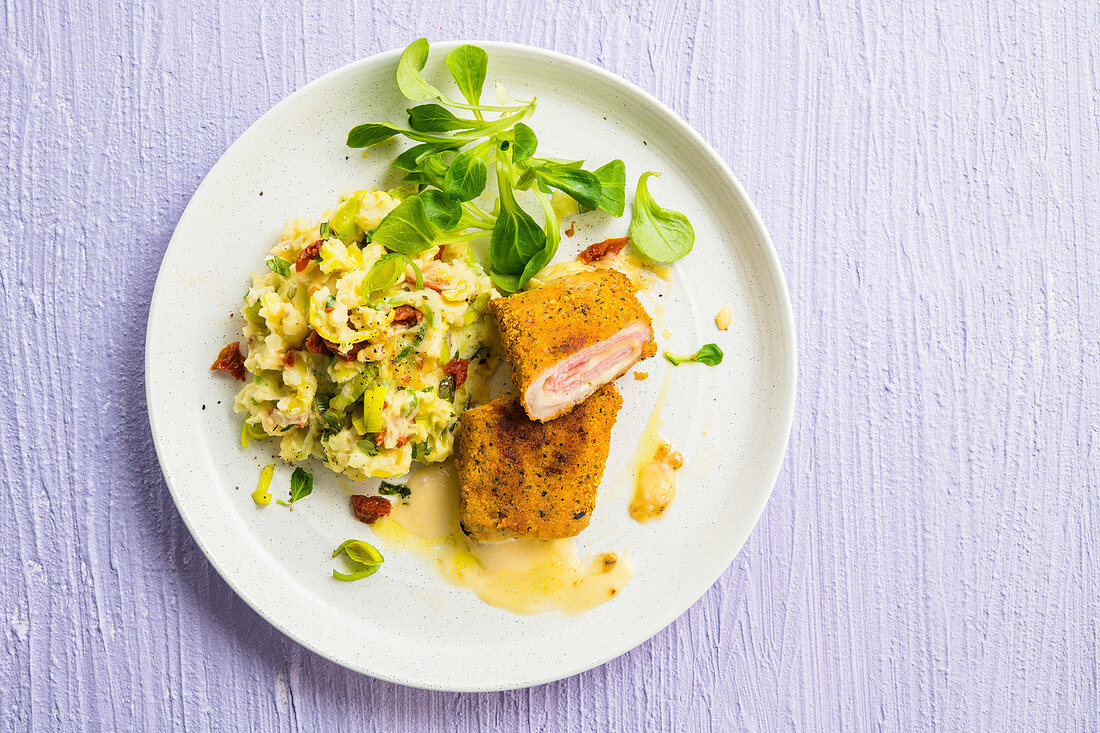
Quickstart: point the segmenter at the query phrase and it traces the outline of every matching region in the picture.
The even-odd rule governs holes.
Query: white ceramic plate
[[[619,380],[624,399],[592,525],[578,539],[590,552],[627,549],[637,568],[635,577],[615,599],[581,616],[520,616],[486,605],[469,591],[450,586],[417,558],[388,547],[353,517],[348,507],[349,483],[314,463],[317,489],[292,509],[255,506],[249,496],[275,441],[239,447],[240,420],[230,408],[238,384],[208,369],[221,346],[239,338],[241,296],[288,217],[317,217],[346,190],[394,185],[390,150],[377,150],[367,158],[343,145],[347,129],[366,120],[401,120],[406,105],[393,80],[399,50],[353,63],[316,80],[277,105],[245,132],[215,165],[184,212],[165,255],[152,301],[146,344],[146,386],[151,425],[160,464],[181,516],[211,563],[246,602],[289,637],[346,667],[397,683],[435,689],[473,691],[523,687],[569,676],[608,661],[649,639],[694,604],[728,566],[756,523],[776,480],[791,425],[795,384],[795,344],[789,299],[775,252],[755,208],[723,161],[683,120],[641,89],[592,65],[546,50],[500,43],[480,43],[490,55],[489,82],[502,81],[513,96],[540,100],[533,121],[542,155],[587,159],[593,167],[617,156],[627,162],[628,204],[640,172],[664,171],[650,186],[657,201],[688,214],[698,235],[694,251],[675,265],[668,293],[648,302],[657,320],[658,348],[687,353],[712,340],[724,348],[726,359],[717,369],[694,364],[674,369],[659,357],[647,362],[648,381]],[[662,431],[686,457],[678,498],[663,518],[641,526],[627,517],[630,490],[626,467],[667,371],[672,375]],[[386,557],[383,570],[368,580],[348,584],[331,579],[331,550],[349,536],[375,541]],[[606,236],[626,234],[630,206],[621,221],[590,214],[574,238],[564,240],[559,259]],[[425,74],[439,85],[448,85],[442,60],[454,44],[435,44]],[[733,327],[718,332],[712,318],[726,304],[733,310]],[[284,493],[291,468],[280,463],[272,490]]]

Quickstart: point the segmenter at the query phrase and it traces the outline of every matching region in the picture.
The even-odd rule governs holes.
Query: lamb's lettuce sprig
[[[552,188],[573,197],[584,209],[602,209],[615,216],[622,216],[625,200],[625,165],[617,159],[593,171],[584,170],[582,161],[563,161],[536,157],[538,137],[526,122],[535,112],[536,102],[511,99],[498,90],[498,105],[481,104],[488,63],[486,51],[474,45],[461,45],[449,53],[445,63],[465,102],[451,99],[422,76],[430,48],[426,38],[413,41],[400,56],[396,75],[399,88],[407,99],[421,103],[409,108],[407,128],[381,121],[358,125],[348,133],[347,145],[366,149],[400,135],[417,143],[397,156],[393,167],[405,172],[404,183],[416,185],[418,192],[404,198],[373,231],[373,241],[396,253],[412,256],[442,244],[490,236],[490,277],[499,289],[514,293],[552,259],[560,242],[560,221],[549,201]],[[490,168],[496,173],[498,199],[489,213],[474,202],[487,188]],[[515,193],[530,190],[542,209],[542,224],[524,209]]]
[[[683,257],[691,251],[695,238],[693,227],[687,217],[678,211],[662,207],[656,203],[648,189],[647,179],[659,173],[647,170],[638,180],[634,202],[634,209],[629,230],[630,238],[636,248],[652,261],[660,263],[670,263]]]

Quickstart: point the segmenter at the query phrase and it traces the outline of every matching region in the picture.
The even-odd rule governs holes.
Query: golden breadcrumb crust
[[[623,401],[614,385],[607,384],[567,415],[544,424],[530,420],[516,397],[506,397],[467,411],[461,416],[455,447],[456,465],[460,486],[459,516],[464,531],[473,538],[487,542],[519,537],[554,539],[574,536],[588,526],[609,450],[610,432]]]

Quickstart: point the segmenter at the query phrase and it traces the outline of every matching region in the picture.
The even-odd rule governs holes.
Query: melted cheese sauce
[[[674,450],[670,444],[666,442],[658,446],[651,459],[644,463],[638,473],[635,495],[629,509],[630,516],[638,522],[647,522],[662,515],[675,497],[677,485],[677,472],[683,465],[683,459],[680,453]]]
[[[670,283],[672,278],[670,267],[649,262],[635,253],[625,252],[586,264],[576,260],[569,260],[549,265],[538,272],[529,282],[525,289],[542,287],[557,278],[582,272],[591,268],[614,269],[627,276],[639,290],[645,291],[655,284],[655,277]]]
[[[655,276],[666,282],[671,282],[671,271],[670,267],[649,262],[633,252],[626,252],[615,257],[611,257],[595,264],[597,267],[606,262],[605,266],[619,270],[629,277],[641,289],[647,289],[652,283],[651,276]]]
[[[634,568],[629,558],[608,552],[592,556],[579,557],[572,539],[551,540],[517,539],[488,543],[473,541],[460,531],[458,519],[458,485],[453,464],[449,461],[441,465],[422,468],[407,481],[412,494],[408,499],[395,504],[390,515],[372,524],[375,534],[431,561],[449,582],[472,590],[485,602],[522,615],[557,610],[569,615],[580,614],[613,598],[633,576]]]
[[[667,442],[659,433],[663,422],[662,413],[668,398],[671,380],[671,370],[666,370],[657,398],[633,455],[627,465],[626,472],[631,478],[631,482],[639,473],[642,468],[651,458],[660,445]]]
[[[389,516],[413,537],[425,540],[443,539],[453,534],[458,528],[458,499],[457,480],[453,462],[447,461],[430,470],[422,469],[411,476],[407,484],[411,492],[409,497],[395,504]]]
[[[662,515],[676,496],[677,472],[683,465],[682,455],[672,449],[672,444],[661,436],[662,414],[670,389],[671,371],[667,369],[657,399],[627,470],[630,476],[634,477],[634,495],[629,508],[630,517],[639,522],[645,522]]]

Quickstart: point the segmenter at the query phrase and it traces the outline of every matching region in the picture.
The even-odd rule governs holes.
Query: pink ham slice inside
[[[543,371],[530,385],[525,395],[526,408],[531,417],[544,420],[558,416],[585,399],[603,385],[622,375],[639,359],[650,334],[648,326],[643,321],[635,321],[607,339],[581,350]]]

